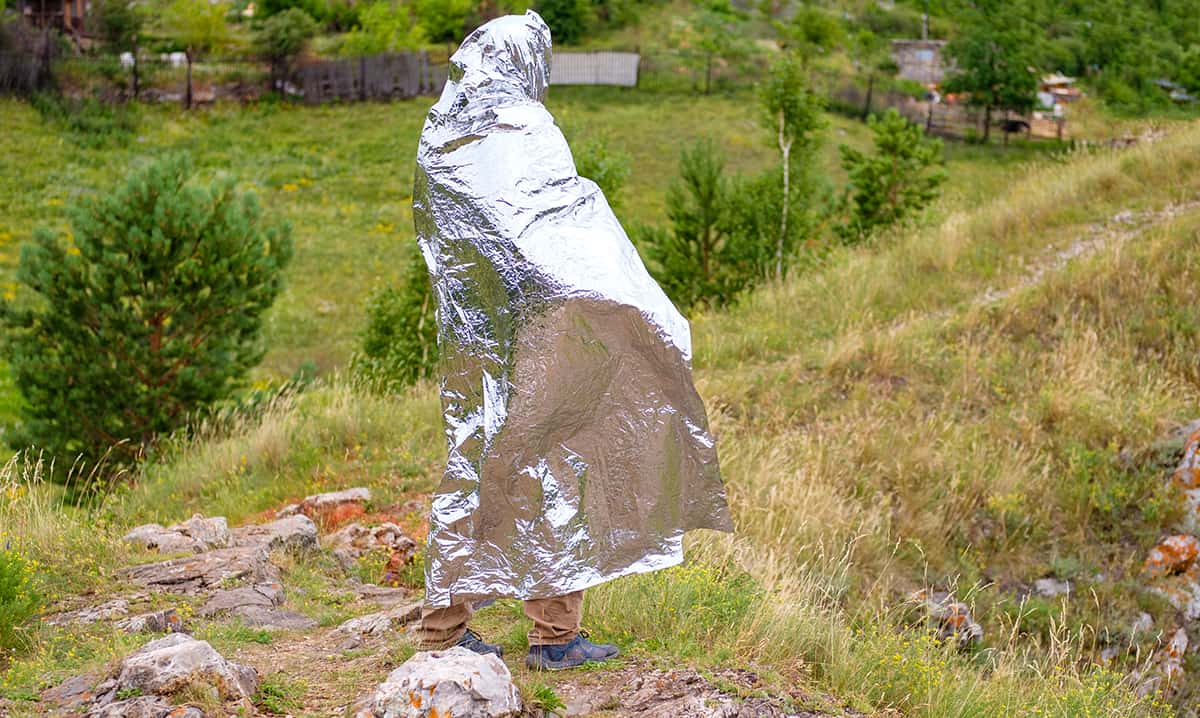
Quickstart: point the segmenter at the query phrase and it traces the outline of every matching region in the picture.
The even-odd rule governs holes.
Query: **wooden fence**
[[[639,53],[625,52],[560,52],[553,55],[551,66],[551,85],[610,85],[632,87],[638,85]]]
[[[440,93],[446,81],[447,67],[431,64],[426,53],[422,51],[410,53],[392,53],[341,60],[311,62],[301,66],[298,73],[304,101],[312,105],[335,100],[347,101],[390,100]]]

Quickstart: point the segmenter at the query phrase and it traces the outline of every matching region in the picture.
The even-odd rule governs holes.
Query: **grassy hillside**
[[[1156,636],[1127,632],[1137,611],[1150,610],[1160,632],[1175,626],[1175,612],[1144,589],[1138,571],[1143,555],[1179,515],[1154,444],[1173,425],[1200,415],[1200,316],[1196,267],[1200,266],[1200,129],[1188,128],[1131,150],[1033,160],[971,176],[921,226],[833,256],[817,271],[762,290],[728,312],[695,317],[696,372],[713,420],[738,528],[737,536],[693,536],[691,563],[684,568],[611,583],[591,593],[586,621],[598,634],[647,659],[749,665],[768,671],[777,686],[804,686],[870,712],[893,708],[905,716],[1148,715],[1168,712],[1156,698],[1138,699],[1120,677],[1155,650]],[[111,567],[134,559],[116,538],[136,522],[177,520],[198,511],[240,522],[312,491],[366,484],[416,534],[443,456],[436,396],[427,384],[396,398],[358,395],[331,376],[314,390],[279,403],[256,420],[208,429],[173,446],[91,513],[53,509],[47,492],[13,486],[0,493],[0,527],[36,558],[59,605],[78,603],[81,591],[112,591]],[[213,153],[205,164],[244,170],[297,225],[304,255],[273,328],[275,372],[324,345],[328,366],[345,360],[357,315],[362,270],[385,281],[410,230],[403,221],[409,176],[393,177],[396,156],[409,157],[419,113],[403,105],[342,115],[342,108],[256,117],[217,113],[162,123],[153,142]],[[651,216],[673,164],[664,154],[638,150],[676,139],[697,109],[686,101],[607,108],[587,93],[565,94],[555,107],[566,126],[589,132],[622,127],[612,141],[635,156],[635,180],[627,196],[628,218]],[[3,680],[10,699],[114,657],[129,647],[93,633],[45,627],[29,653],[15,658]],[[951,589],[971,603],[985,630],[985,649],[962,654],[927,637],[906,598],[914,588]],[[288,578],[312,587],[297,606],[328,625],[346,613],[320,563],[292,566]],[[703,100],[732,144],[743,135],[745,167],[769,160],[734,98]],[[480,619],[515,655],[524,643],[519,609],[504,601]],[[304,153],[317,119],[339,129],[322,135],[332,148],[362,145],[363,172],[339,153]],[[1069,599],[1021,599],[1025,586],[1044,575],[1068,579],[1077,587]],[[378,127],[385,117],[410,111],[413,133],[402,140]],[[214,646],[236,648],[254,638],[213,627]],[[1095,667],[1099,650],[1121,645],[1112,671]],[[95,180],[104,169],[96,157],[70,171]],[[257,141],[269,163],[218,146],[249,147]],[[313,311],[322,299],[346,303],[327,315]],[[16,211],[44,218],[43,207],[30,201]],[[33,123],[20,107],[4,109]]]
[[[325,373],[344,366],[355,346],[367,294],[376,287],[400,281],[409,252],[415,251],[410,203],[412,171],[417,139],[430,99],[407,102],[297,109],[266,104],[247,107],[223,106],[188,114],[173,107],[143,106],[137,136],[126,146],[110,141],[98,147],[87,146],[22,103],[0,99],[0,155],[6,160],[0,183],[0,284],[12,292],[11,273],[21,245],[39,225],[66,230],[65,206],[80,197],[112,187],[130,166],[163,152],[188,151],[203,172],[228,172],[259,193],[269,209],[292,224],[297,249],[282,296],[267,318],[265,338],[269,351],[257,378],[262,383],[287,379],[306,363]],[[606,138],[612,149],[629,155],[632,172],[617,209],[627,222],[661,222],[665,187],[676,177],[679,152],[684,143],[709,135],[725,150],[730,171],[754,172],[775,161],[768,134],[758,125],[751,93],[705,97],[602,88],[555,88],[549,106],[572,141]],[[952,194],[979,197],[991,192],[1023,161],[1040,153],[1038,149],[955,148],[948,151]],[[863,124],[834,116],[822,154],[823,170],[840,184],[837,144],[866,145],[869,136]],[[0,383],[0,420],[13,417],[14,391]]]

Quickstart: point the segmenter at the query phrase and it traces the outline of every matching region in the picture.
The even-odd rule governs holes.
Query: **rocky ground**
[[[395,522],[370,522],[364,509],[371,497],[365,488],[308,497],[263,523],[230,528],[224,518],[198,516],[169,527],[154,524],[133,528],[124,540],[145,550],[148,561],[114,570],[119,583],[104,597],[83,598],[44,619],[59,626],[107,626],[114,632],[144,634],[146,641],[107,670],[74,676],[42,692],[40,700],[0,703],[0,716],[85,716],[89,718],[189,718],[266,715],[440,718],[482,716],[655,716],[663,718],[735,718],[831,715],[811,708],[831,702],[770,685],[752,671],[724,670],[709,674],[685,666],[665,669],[641,659],[625,659],[608,666],[555,674],[519,690],[512,673],[528,674],[514,655],[505,662],[463,651],[417,653],[409,632],[419,618],[421,594],[414,589],[361,582],[355,571],[361,561],[382,557],[384,576],[393,576],[412,564],[418,546]],[[297,565],[320,560],[340,567],[345,575],[337,589],[340,614],[353,616],[336,622],[321,622],[300,610],[312,588],[291,579]],[[221,653],[200,636],[220,628],[243,631],[250,639],[234,642]]]

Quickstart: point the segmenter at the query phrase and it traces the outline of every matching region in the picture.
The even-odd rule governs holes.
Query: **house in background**
[[[75,38],[81,38],[85,33],[85,22],[90,6],[90,0],[16,0],[15,7],[18,13],[36,27],[57,29]]]
[[[930,88],[941,84],[946,74],[946,69],[943,59],[943,49],[946,44],[945,40],[917,40],[892,40],[892,57],[899,69],[898,74],[899,78],[918,82]]]

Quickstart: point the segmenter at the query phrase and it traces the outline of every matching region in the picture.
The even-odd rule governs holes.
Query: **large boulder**
[[[518,716],[522,709],[519,694],[504,663],[494,655],[480,655],[459,646],[446,650],[419,653],[393,671],[368,699],[362,703],[354,718],[429,718],[433,716],[452,716],[456,718],[508,718]]]
[[[233,545],[233,536],[224,517],[216,517],[206,518],[197,514],[186,521],[165,528],[158,524],[149,524],[137,527],[124,536],[124,541],[162,553],[171,553],[189,551],[197,553],[219,548],[227,548]]]
[[[250,699],[259,687],[257,673],[253,668],[227,661],[208,643],[185,635],[176,633],[150,642],[124,659],[120,665],[115,684],[116,693],[139,691],[145,695],[171,695],[191,686],[212,687],[223,700]]]
[[[238,546],[249,547],[262,547],[269,551],[280,549],[295,552],[313,551],[318,548],[318,530],[313,521],[305,515],[295,515],[263,524],[243,526],[234,530],[234,538]]]

